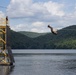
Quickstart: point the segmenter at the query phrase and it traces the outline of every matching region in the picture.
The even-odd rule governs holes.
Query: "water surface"
[[[28,54],[30,55],[26,55],[26,53],[22,55],[23,54],[19,55],[21,54],[14,55],[15,59],[15,67],[1,66],[0,67],[0,75],[76,75],[76,57],[75,53],[73,56],[73,52],[74,53],[76,52],[74,49],[74,52],[73,51],[71,56],[67,51],[67,54],[63,55],[65,54],[57,55],[59,54],[55,55],[57,54],[52,55],[54,54],[50,55],[52,54],[47,55],[49,54],[45,55],[47,54],[39,54],[35,55],[31,54],[32,55]]]

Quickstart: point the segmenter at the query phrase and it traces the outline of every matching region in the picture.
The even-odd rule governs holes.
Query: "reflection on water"
[[[25,55],[27,54],[20,54],[22,55],[19,54],[14,56],[15,58],[15,67],[11,66],[0,66],[0,75],[76,75],[76,54],[75,50],[73,55],[73,52],[69,52],[69,54],[67,51],[67,55],[65,51],[64,54],[58,54],[58,53],[57,51],[57,55],[56,52],[52,52],[52,53],[56,53],[54,54],[48,54],[50,55],[43,53],[45,54],[36,54],[38,55],[34,54],[36,55],[31,54],[27,55],[29,54]],[[49,51],[47,52],[49,53]],[[27,53],[29,53],[28,51]]]
[[[60,69],[66,69],[71,70],[76,70],[76,60],[75,59],[73,60],[66,60],[62,61],[62,65],[59,66]],[[75,72],[76,72],[76,71],[75,71]]]
[[[0,75],[10,75],[14,68],[14,66],[0,66]]]
[[[15,60],[16,60],[14,71],[10,74],[13,75],[76,75],[76,55],[21,55],[23,56],[19,55],[21,56],[15,56]]]

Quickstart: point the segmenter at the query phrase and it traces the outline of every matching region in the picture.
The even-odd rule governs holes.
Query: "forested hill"
[[[58,35],[53,35],[52,33],[48,33],[45,35],[40,36],[35,38],[30,38],[21,33],[17,32],[11,31],[11,36],[12,40],[11,41],[12,48],[19,49],[76,49],[76,25],[73,25],[62,29],[58,31]]]
[[[42,46],[43,46],[42,44],[44,44],[45,49],[46,48],[55,48],[53,49],[59,48],[57,49],[62,48],[63,50],[63,48],[67,49],[68,48],[72,48],[70,49],[74,48],[72,49],[76,48],[76,25],[72,25],[74,26],[70,26],[62,29],[58,31],[58,35],[54,35],[50,33],[49,35],[49,33],[44,36],[41,36],[37,38],[35,38],[36,42],[38,40],[40,40],[39,43],[40,41]]]
[[[17,32],[11,30],[10,37],[11,35],[11,47],[15,49],[24,49],[28,48],[31,44],[32,41],[33,43],[32,39],[24,35]]]
[[[19,31],[19,33],[23,34],[29,37],[34,38],[47,34],[48,33],[41,33],[33,32],[23,31]]]

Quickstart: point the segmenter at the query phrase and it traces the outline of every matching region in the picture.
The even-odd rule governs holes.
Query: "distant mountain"
[[[44,35],[42,35],[38,37],[32,38],[28,37],[25,35],[19,32],[17,32],[11,31],[11,38],[12,36],[11,40],[12,44],[11,42],[12,46],[12,48],[21,49],[76,49],[76,25],[71,25],[73,26],[69,26],[64,28],[60,30],[58,30],[58,35],[55,35],[51,33],[48,33]]]
[[[34,38],[47,34],[48,33],[41,33],[31,32],[23,31],[19,31],[19,33],[23,34],[29,37]]]
[[[74,26],[70,26],[62,29],[58,31],[58,35],[54,35],[50,33],[49,35],[49,33],[43,36],[41,36],[37,38],[34,39],[38,40],[39,43],[39,39],[41,43],[44,44],[44,48],[55,48],[53,49],[59,48],[57,49],[62,48],[63,50],[63,48],[67,49],[68,48],[72,48],[70,49],[74,48],[72,49],[76,48],[76,25],[72,25]]]
[[[30,48],[28,47],[32,44],[30,43],[34,41],[30,38],[22,34],[11,30],[10,33],[11,31],[11,36],[10,34],[11,38],[11,45],[12,49],[25,49]]]

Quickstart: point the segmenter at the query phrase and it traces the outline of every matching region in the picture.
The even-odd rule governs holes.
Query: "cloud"
[[[71,12],[70,12],[64,15],[58,22],[62,27],[64,27],[72,25],[76,25],[76,6],[72,9],[75,11]]]
[[[44,2],[35,2],[32,0],[11,0],[10,3],[7,8],[7,14],[8,14],[10,18],[18,18],[22,19],[21,20],[26,20],[22,23],[20,23],[20,21],[17,20],[17,22],[19,22],[19,24],[16,24],[14,28],[14,26],[11,27],[15,30],[18,31],[24,30],[22,31],[28,31],[45,32],[49,31],[47,27],[48,24],[52,25],[54,28],[59,28],[59,29],[67,26],[70,25],[76,24],[76,20],[75,22],[76,16],[76,6],[72,9],[74,9],[74,12],[71,12],[63,9],[67,8],[67,5],[66,4],[62,4],[57,2],[51,1],[47,1],[47,0]],[[23,19],[20,18],[24,18],[25,19]]]
[[[25,15],[25,17],[33,15],[32,14],[32,13],[29,7],[31,6],[31,2],[33,1],[29,0],[11,0],[9,6],[8,4],[8,8],[7,11],[9,16],[12,17],[24,17]]]
[[[41,27],[45,25],[43,22],[35,22],[31,24],[33,25],[31,26],[40,27]]]
[[[42,33],[45,31],[43,30],[41,30],[37,28],[33,28],[32,27],[31,32],[35,32]]]
[[[0,18],[6,17],[5,16],[4,14],[1,10],[0,12]]]
[[[35,2],[35,3],[31,0],[11,0],[11,1],[8,7],[7,12],[8,10],[8,15],[11,17],[34,17],[35,16],[36,17],[39,13],[40,17],[42,14],[44,17],[44,15],[48,15],[48,13],[50,17],[52,15],[63,16],[65,14],[62,10],[63,4],[61,4],[54,2],[50,1],[42,3],[43,2],[37,2],[39,3]],[[41,15],[40,15],[40,14],[41,14]]]
[[[19,25],[11,26],[12,31],[13,30],[18,31],[25,31],[25,29],[28,29],[27,24],[17,24]]]
[[[44,5],[47,9],[48,13],[53,14],[51,15],[63,16],[65,15],[64,11],[62,9],[64,5],[62,4],[61,4],[54,2],[50,1],[45,3],[44,4]]]
[[[36,22],[32,23],[27,24],[29,23],[27,23],[23,24],[11,25],[11,29],[17,31],[26,31],[39,32],[39,33],[44,32],[48,32],[49,31],[47,27],[47,24],[45,23],[39,22]]]

